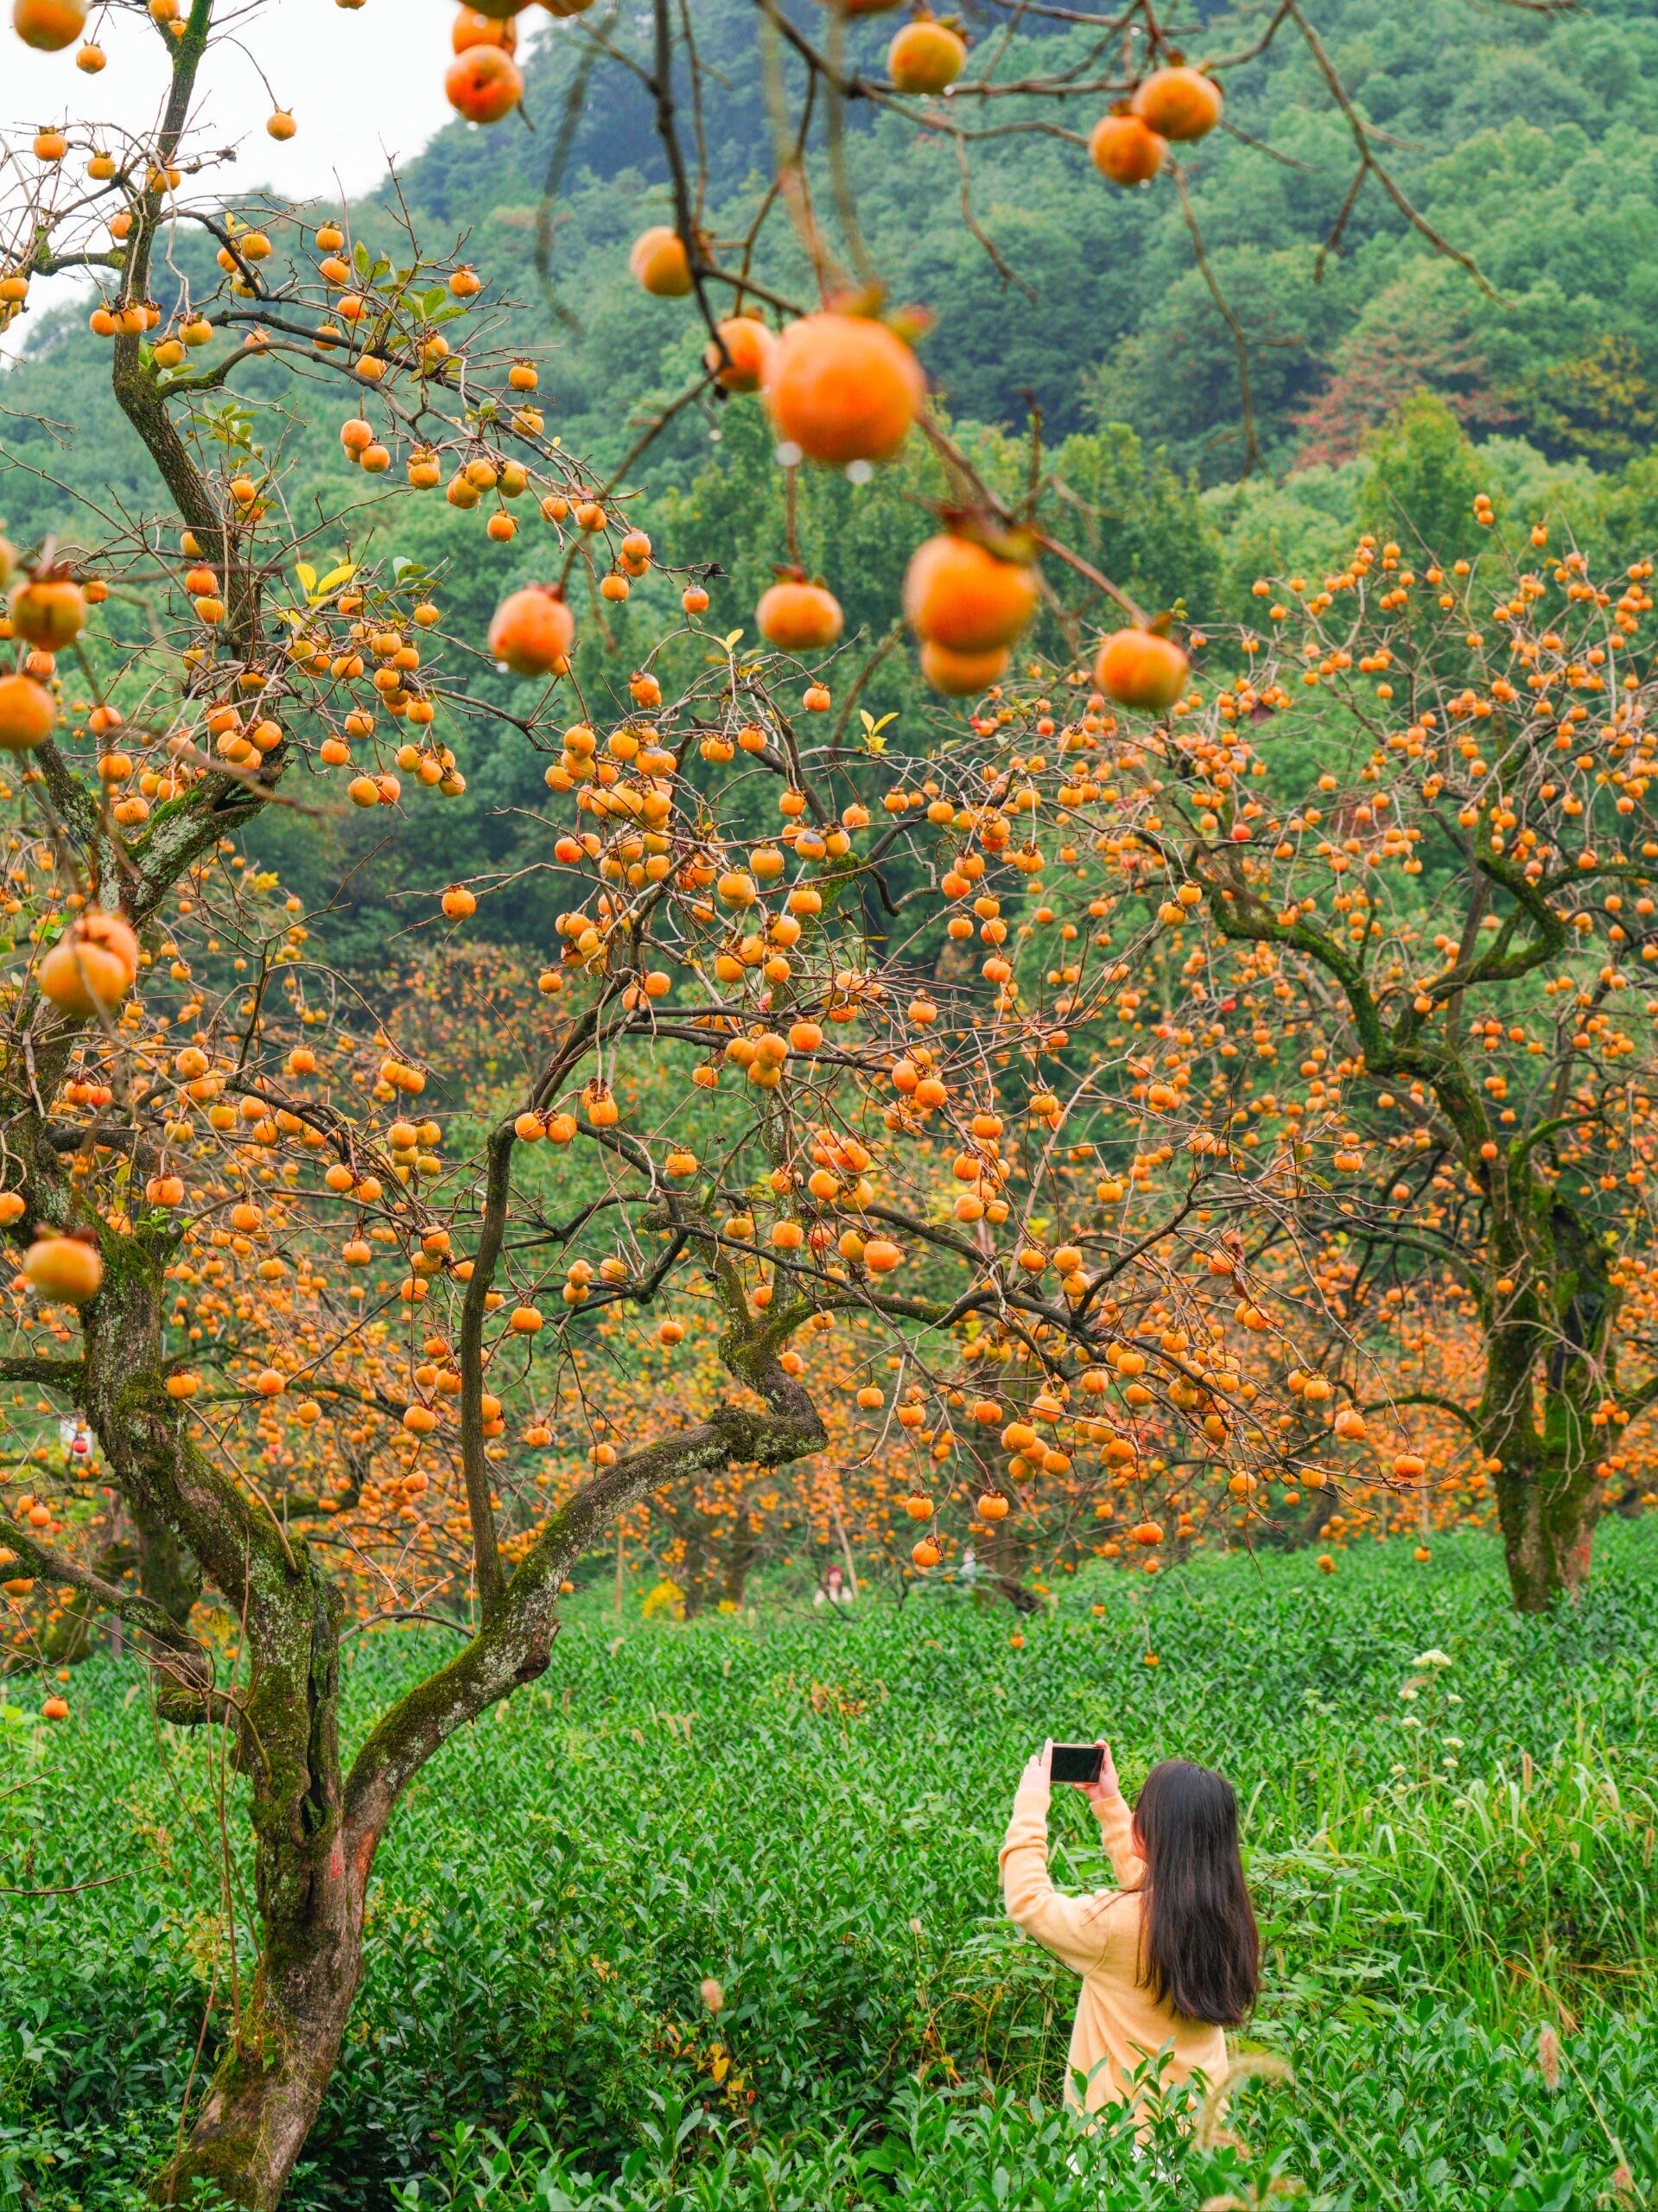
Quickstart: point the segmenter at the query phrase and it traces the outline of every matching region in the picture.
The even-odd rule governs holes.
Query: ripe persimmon
[[[800,579],[783,578],[771,587],[757,603],[756,621],[762,636],[783,651],[797,652],[824,650],[840,637],[845,620],[840,603],[825,587]]]
[[[118,1005],[137,978],[139,947],[131,928],[117,915],[93,908],[78,917],[41,959],[39,974],[41,992],[63,1012],[85,1018]]]
[[[925,541],[912,556],[903,582],[904,614],[919,637],[959,653],[979,654],[1011,645],[1028,623],[1036,604],[1039,584],[1029,563],[999,556],[972,537],[945,531]]]
[[[30,1246],[24,1261],[23,1272],[40,1295],[51,1300],[79,1306],[89,1302],[97,1294],[103,1278],[103,1263],[96,1247],[81,1238],[43,1232]]]
[[[1167,141],[1137,115],[1114,113],[1101,118],[1089,136],[1089,153],[1097,168],[1112,181],[1124,188],[1143,183],[1159,173],[1167,155]]]
[[[15,753],[30,750],[44,743],[52,732],[56,718],[56,709],[51,695],[43,685],[25,675],[10,674],[0,677],[0,748]]]
[[[723,363],[712,340],[705,349],[703,360],[721,388],[729,392],[752,392],[760,388],[776,348],[777,337],[768,326],[752,315],[738,315],[723,320],[717,327],[726,358]]]
[[[911,348],[884,324],[867,317],[828,311],[803,317],[783,331],[764,381],[767,407],[780,437],[796,445],[807,458],[831,466],[887,460],[901,448],[924,397],[925,379]]]
[[[1185,652],[1171,639],[1147,631],[1130,628],[1119,631],[1102,640],[1096,662],[1095,676],[1098,687],[1118,703],[1150,712],[1164,712],[1182,695],[1190,665]]]
[[[959,77],[967,58],[967,43],[957,30],[929,16],[921,16],[903,27],[893,38],[887,54],[887,71],[896,90],[909,95],[941,93]]]
[[[55,653],[73,642],[86,624],[86,602],[80,586],[67,577],[44,575],[21,579],[12,589],[10,615],[17,634],[31,645]]]
[[[962,652],[930,639],[923,643],[919,659],[923,674],[932,688],[947,696],[962,697],[978,695],[1005,675],[1011,658],[1006,647],[994,647],[982,652]]]
[[[689,260],[684,243],[671,226],[654,226],[643,232],[635,241],[629,256],[630,270],[643,289],[655,297],[682,297],[693,289]]]
[[[480,125],[498,124],[521,104],[524,80],[516,63],[501,47],[473,44],[460,53],[446,74],[446,95],[454,110],[467,120]]]
[[[13,18],[15,30],[25,44],[39,51],[54,52],[64,50],[84,33],[88,10],[86,0],[14,0]]]
[[[1133,112],[1164,139],[1187,142],[1206,136],[1220,120],[1223,104],[1221,88],[1211,78],[1188,66],[1174,66],[1153,71],[1136,87],[1132,101]]]
[[[495,46],[511,56],[516,52],[518,35],[516,23],[509,18],[494,17],[473,6],[461,6],[452,29],[452,49],[458,55],[476,46]]]
[[[522,588],[501,602],[491,624],[488,643],[491,654],[518,676],[535,677],[562,672],[574,643],[574,620],[559,588],[543,586]]]

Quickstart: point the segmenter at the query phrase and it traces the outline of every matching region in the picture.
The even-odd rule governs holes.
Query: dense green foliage
[[[1238,1783],[1268,1961],[1266,2002],[1244,2044],[1287,2056],[1298,2082],[1250,2091],[1238,2111],[1253,2175],[1300,2174],[1323,2206],[1464,2212],[1610,2207],[1619,2159],[1643,2190],[1658,2172],[1658,2093],[1642,2056],[1653,2035],[1654,1847],[1658,1840],[1658,1548],[1642,1526],[1609,1530],[1597,1580],[1577,1610],[1548,1621],[1510,1617],[1483,1545],[1445,1541],[1426,1568],[1401,1550],[1347,1554],[1333,1580],[1296,1560],[1200,1560],[1154,1584],[1078,1580],[1015,1651],[1005,1615],[936,1594],[843,1619],[791,1609],[680,1629],[618,1624],[600,1586],[579,1596],[546,1681],[452,1744],[410,1794],[382,1852],[370,1905],[380,1940],[327,2108],[290,2198],[296,2212],[397,2204],[571,2212],[844,2212],[848,2206],[1120,2208],[1190,2203],[1237,2180],[1238,2153],[1197,2154],[1171,2140],[1151,2168],[1120,2140],[1078,2147],[1057,2105],[1071,1999],[1070,1979],[999,1918],[994,1853],[1019,1764],[1043,1736],[1110,1731],[1131,1791],[1154,1758],[1178,1751],[1222,1762]],[[0,1878],[16,1890],[120,1878],[73,1896],[0,1901],[0,2197],[47,2212],[118,2212],[175,2128],[211,1990],[209,2044],[226,2028],[233,1962],[221,1930],[219,1747],[153,1728],[137,1672],[105,1658],[76,1675],[74,1721],[49,1732],[14,1711],[0,1743]],[[416,1662],[402,1631],[354,1647],[350,1707],[365,1713]],[[1104,1878],[1079,1801],[1055,1805],[1059,1878],[1077,1887]],[[1539,2069],[1541,2024],[1560,2037],[1558,2088]],[[716,2025],[697,1995],[712,1974],[727,1998]],[[490,2151],[488,2132],[518,2128],[512,2152]]]

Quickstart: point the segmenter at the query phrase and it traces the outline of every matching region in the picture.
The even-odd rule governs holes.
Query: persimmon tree
[[[904,603],[930,678],[965,715],[906,734],[835,712],[840,606],[796,557],[739,628],[715,614],[719,549],[653,547],[630,480],[658,420],[607,478],[557,443],[479,272],[403,235],[393,251],[274,201],[233,207],[189,123],[214,36],[256,31],[257,7],[149,0],[171,73],[155,130],[42,130],[8,170],[0,296],[15,314],[41,278],[89,272],[115,400],[153,463],[164,509],[13,550],[0,740],[10,753],[0,1219],[21,1255],[3,1377],[17,1464],[0,1523],[15,1602],[108,1610],[145,1652],[168,1719],[223,1731],[246,1790],[257,1926],[209,2075],[156,2196],[182,2202],[204,2180],[254,2208],[276,2202],[323,2099],[359,1977],[373,1859],[403,1789],[453,1733],[547,1668],[572,1571],[647,1500],[762,1515],[781,1473],[842,1439],[872,1522],[925,1574],[978,1541],[1014,1584],[1026,1526],[1140,1556],[1324,1483],[1347,1449],[1385,1486],[1420,1471],[1392,1428],[1330,1421],[1310,1347],[1340,1332],[1325,1277],[1287,1263],[1305,1198],[1298,1147],[1251,1148],[1230,1084],[1230,1007],[1170,934],[1202,912],[1259,961],[1304,945],[1259,921],[1247,876],[1256,762],[1225,719],[1190,771],[1217,791],[1189,849],[1171,842],[1191,794],[1161,772],[1204,712],[1184,646],[1084,559],[988,492],[938,423],[905,321],[845,299],[812,210],[812,111],[845,224],[844,105],[867,98],[970,146],[974,128],[903,106],[935,85],[955,34],[913,25],[886,86],[848,74],[838,16],[823,48],[767,5],[761,35],[793,51],[775,185],[824,296],[796,302],[754,273],[763,225],[724,246],[702,226],[675,87],[708,96],[684,19],[657,8],[648,60],[676,212],[632,256],[647,291],[770,311],[713,315],[695,400],[765,405],[789,467],[875,467],[914,436],[935,446],[952,493],[918,529]],[[326,921],[288,897],[247,841],[268,813],[454,803],[478,728],[545,758],[547,859],[565,904],[535,989],[435,1024],[418,990],[371,999],[327,965]],[[1094,159],[1126,181],[1216,125],[1223,95],[1140,6],[1109,30],[1114,76],[956,86],[967,99],[1103,105]],[[527,522],[559,581],[507,594],[486,637],[445,635],[442,581],[385,551],[387,518],[442,487],[456,525],[510,544]],[[343,1634],[416,1619],[459,1640],[349,1751],[339,1736]],[[289,511],[278,393],[336,391],[348,492],[320,524]],[[459,19],[453,96],[481,123],[516,104],[510,5]],[[638,1376],[598,1387],[597,1352],[624,1370],[630,1332],[698,1350],[702,1397],[640,1427]],[[54,1483],[37,1459],[41,1403],[89,1421],[97,1475]],[[604,608],[654,590],[660,634],[631,669],[604,672]],[[88,27],[80,0],[15,0],[19,35],[61,53]],[[433,926],[465,931],[499,885],[415,886]],[[845,1487],[806,1487],[802,1522],[846,1526]],[[1368,179],[1388,180],[1332,75]],[[507,707],[486,702],[492,666],[520,680]],[[512,1088],[478,1081],[485,1041]]]
[[[1516,1606],[1540,1611],[1582,1582],[1602,1504],[1639,1496],[1622,1432],[1658,1397],[1650,1322],[1656,831],[1650,804],[1654,689],[1642,646],[1652,564],[1602,583],[1571,545],[1552,550],[1547,523],[1507,533],[1483,494],[1470,515],[1471,554],[1456,559],[1367,533],[1338,574],[1261,582],[1261,631],[1243,639],[1237,675],[1173,721],[1158,757],[1171,817],[1150,849],[1161,878],[1201,894],[1169,946],[1234,978],[1240,1120],[1294,1161],[1293,1233],[1337,1325],[1321,1362],[1350,1431],[1362,1430],[1380,1374],[1388,1405],[1442,1415],[1434,1483],[1454,1500],[1494,1497]],[[1252,1264],[1270,1271],[1276,1224],[1251,1241]],[[1241,776],[1262,778],[1258,799],[1240,805]]]

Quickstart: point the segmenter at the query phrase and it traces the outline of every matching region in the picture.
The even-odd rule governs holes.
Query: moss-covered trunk
[[[157,2202],[187,2203],[198,2180],[210,2180],[233,2202],[262,2212],[277,2202],[326,2092],[361,1974],[363,1904],[374,1843],[347,1846],[338,1738],[340,1599],[302,1549],[256,1572],[248,1621],[249,1675],[229,1715],[237,1765],[250,1779],[261,1949],[250,1999],[226,2045],[184,2149],[156,2183]]]
[[[730,1271],[722,1281],[734,1314],[721,1351],[731,1374],[765,1404],[719,1405],[708,1418],[614,1460],[548,1522],[465,1648],[379,1716],[346,1777],[339,1748],[340,1599],[304,1542],[194,1443],[187,1414],[165,1391],[162,1329],[170,1237],[141,1231],[103,1235],[104,1285],[82,1312],[84,1404],[108,1459],[111,1482],[141,1524],[168,1535],[239,1626],[235,1662],[229,1669],[161,1609],[92,1578],[92,1592],[135,1626],[153,1669],[158,1711],[178,1724],[225,1728],[235,1767],[248,1784],[261,1950],[220,1980],[222,2051],[178,2153],[150,2184],[155,2202],[190,2204],[204,2185],[250,2212],[277,2205],[325,2096],[363,1969],[364,1904],[375,1851],[404,1787],[454,1732],[546,1669],[569,1573],[624,1510],[663,1490],[740,1465],[779,1466],[822,1448],[827,1433],[809,1394],[782,1367],[778,1348],[797,1320],[755,1322]]]
[[[1494,1256],[1499,1279],[1486,1293],[1487,1362],[1477,1433],[1495,1479],[1499,1519],[1515,1609],[1540,1613],[1576,1593],[1588,1576],[1600,1503],[1596,1415],[1613,1382],[1611,1341],[1617,1298],[1610,1276],[1608,1249],[1585,1221],[1555,1195],[1545,1193],[1534,1209],[1527,1240],[1506,1240]]]
[[[232,2203],[258,2212],[276,2208],[311,2131],[337,2061],[342,2034],[361,1976],[362,1876],[348,1863],[337,1833],[321,1847],[260,1847],[259,1877],[264,1945],[249,2001],[224,2051],[184,2147],[156,2179],[151,2194],[160,2205],[190,2204],[200,2183],[210,2183]]]
[[[745,1526],[734,1537],[725,1560],[722,1580],[722,1602],[731,1607],[740,1607],[744,1600],[748,1576],[759,1557],[759,1547],[758,1536]]]
[[[152,1512],[138,1510],[132,1514],[136,1539],[136,1569],[141,1592],[181,1628],[187,1624],[192,1610],[202,1595],[202,1573],[186,1546],[165,1521]]]
[[[1543,1456],[1533,1464],[1515,1467],[1505,1462],[1496,1484],[1500,1523],[1515,1608],[1522,1612],[1546,1612],[1562,1597],[1574,1597],[1589,1573],[1598,1498],[1591,1481],[1586,1488],[1579,1474]]]
[[[1033,1612],[1040,1609],[1041,1599],[1024,1584],[1034,1557],[1034,1549],[1024,1523],[1024,1516],[1013,1516],[992,1526],[991,1534],[981,1543],[980,1558],[995,1588],[1020,1612]]]
[[[372,1846],[347,1847],[338,1737],[340,1599],[308,1550],[205,1458],[190,1437],[187,1417],[165,1394],[162,1354],[166,1243],[128,1236],[105,1240],[105,1286],[83,1314],[86,1408],[160,1585],[187,1615],[204,1572],[245,1631],[236,1667],[220,1675],[206,1647],[149,1636],[158,1707],[169,1719],[227,1729],[234,1765],[249,1783],[261,1951],[221,1993],[232,2005],[232,2029],[181,2152],[152,2184],[157,2202],[189,2202],[199,2182],[210,2182],[232,2202],[260,2212],[277,2202],[325,2094],[361,1973],[362,1906]]]

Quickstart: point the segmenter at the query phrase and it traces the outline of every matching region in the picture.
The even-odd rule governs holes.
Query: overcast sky
[[[443,93],[454,0],[370,0],[356,11],[341,9],[332,0],[265,0],[260,6],[225,0],[219,12],[233,32],[211,51],[199,81],[196,119],[215,143],[238,145],[239,162],[226,174],[227,190],[265,184],[295,200],[341,190],[348,196],[369,190],[384,173],[389,156],[404,159],[418,152],[451,114]],[[154,125],[166,77],[166,57],[156,33],[144,17],[105,10],[97,29],[110,66],[93,78],[74,67],[73,48],[54,56],[34,53],[0,23],[0,124],[32,129],[47,121],[108,122],[137,131]],[[272,95],[295,115],[297,137],[280,145],[264,133]],[[49,304],[44,287],[37,304]]]

